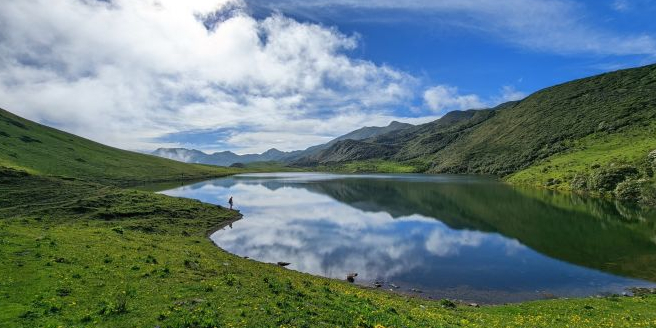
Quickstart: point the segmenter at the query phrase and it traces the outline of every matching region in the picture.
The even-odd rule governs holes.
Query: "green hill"
[[[113,148],[64,132],[32,122],[0,109],[0,166],[21,170],[34,174],[75,178],[115,185],[123,185],[149,181],[161,181],[183,179],[196,179],[224,175],[236,172],[236,169],[221,168],[211,166],[186,164],[153,156]]]
[[[629,184],[622,198],[640,198],[634,190],[643,189],[642,194],[654,194],[651,180],[653,174],[654,158],[648,160],[648,154],[656,148],[656,65],[618,71],[565,83],[539,91],[520,101],[506,103],[491,109],[449,113],[439,120],[426,124],[396,131],[358,142],[339,142],[315,157],[301,160],[297,164],[345,167],[378,167],[353,164],[363,160],[371,161],[380,160],[413,165],[420,171],[431,173],[464,173],[489,174],[506,177],[512,182],[566,189],[586,190],[596,192],[621,194],[614,189],[625,180],[640,181],[638,186]],[[609,183],[597,183],[601,179]],[[371,154],[363,158],[362,153]]]

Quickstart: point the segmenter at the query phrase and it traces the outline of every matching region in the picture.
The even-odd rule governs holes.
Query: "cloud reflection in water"
[[[536,291],[546,291],[558,295],[582,295],[620,288],[628,283],[626,279],[573,265],[546,257],[521,244],[518,240],[495,233],[464,229],[453,229],[437,219],[418,214],[398,215],[394,216],[383,210],[376,210],[377,204],[357,197],[348,203],[336,200],[334,195],[323,194],[321,186],[328,180],[325,176],[312,175],[309,179],[293,175],[266,179],[261,176],[228,178],[167,191],[168,195],[192,198],[223,205],[230,196],[234,196],[235,205],[245,215],[243,219],[213,234],[211,238],[220,247],[232,253],[265,262],[291,262],[290,269],[343,280],[348,272],[359,273],[357,282],[365,284],[378,280],[392,282],[405,288],[420,288],[439,297],[450,294],[446,291],[458,289],[459,296],[477,301],[512,301],[541,297]],[[485,296],[490,290],[506,294],[502,298]],[[351,190],[339,190],[345,194],[352,196]]]

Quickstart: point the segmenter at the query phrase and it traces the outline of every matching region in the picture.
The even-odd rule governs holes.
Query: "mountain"
[[[614,72],[561,84],[539,91],[520,101],[503,104],[491,109],[449,113],[437,121],[380,135],[362,140],[357,145],[351,142],[339,141],[320,153],[300,159],[298,163],[306,165],[325,165],[373,158],[398,162],[416,160],[426,163],[427,171],[433,173],[469,173],[492,174],[504,176],[527,168],[540,161],[575,148],[578,141],[591,135],[620,134],[632,129],[649,126],[656,121],[656,65]],[[370,154],[364,157],[361,153]]]
[[[74,177],[80,179],[116,185],[133,184],[138,182],[164,180],[204,178],[223,176],[230,171],[225,168],[220,168],[203,165],[192,165],[148,155],[113,148],[27,120],[0,109],[0,167],[6,167],[41,175],[57,176],[69,178]]]
[[[183,148],[159,148],[152,153],[153,155],[182,162],[214,165],[221,166],[229,166],[235,163],[248,163],[257,162],[280,161],[286,156],[288,156],[290,153],[280,151],[276,149],[271,149],[261,154],[251,154],[239,155],[229,151],[217,152],[212,154],[208,154],[198,150],[191,150]]]
[[[334,139],[325,144],[310,147],[304,150],[300,150],[289,152],[283,152],[273,148],[261,154],[253,154],[239,155],[229,151],[219,152],[208,154],[198,150],[191,150],[183,148],[159,148],[151,154],[178,161],[190,163],[198,163],[225,166],[229,166],[235,163],[247,163],[272,161],[285,162],[294,162],[301,158],[312,156],[320,152],[341,141],[356,141],[374,137],[388,133],[413,127],[413,125],[394,121],[387,126],[383,127],[364,127]]]

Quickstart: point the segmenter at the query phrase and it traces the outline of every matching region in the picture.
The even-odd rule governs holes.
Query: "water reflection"
[[[420,289],[435,297],[449,297],[481,302],[506,302],[540,298],[548,296],[579,296],[610,292],[622,292],[626,286],[649,286],[647,282],[629,277],[655,281],[656,245],[653,240],[655,233],[653,214],[607,202],[529,189],[515,189],[491,180],[475,177],[407,175],[338,175],[289,173],[284,174],[245,175],[211,181],[170,190],[163,193],[224,205],[230,196],[234,196],[236,208],[242,211],[245,218],[211,236],[217,245],[233,253],[266,262],[291,262],[290,269],[341,279],[349,272],[359,272],[357,283],[369,284],[376,280],[401,286],[400,290]]]

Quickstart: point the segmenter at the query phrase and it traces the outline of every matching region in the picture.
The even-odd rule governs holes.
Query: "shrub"
[[[644,183],[644,181],[638,180],[627,180],[618,184],[614,190],[614,194],[618,199],[626,201],[639,201],[642,191],[642,186]]]
[[[640,198],[640,202],[645,205],[650,206],[656,207],[656,185],[652,184],[650,185],[645,185],[642,189],[641,197]]]
[[[651,177],[654,173],[656,170],[656,150],[654,150],[648,154],[647,159],[647,175]]]
[[[648,158],[651,162],[654,167],[656,167],[656,150],[652,150],[648,155]]]
[[[546,188],[547,187],[558,185],[561,183],[561,180],[553,178],[549,178],[545,184]]]
[[[122,291],[116,295],[115,300],[109,302],[105,301],[101,302],[100,306],[101,308],[98,313],[102,315],[114,315],[123,314],[128,312],[127,302],[128,300],[128,296],[126,291]]]
[[[583,174],[576,174],[573,179],[572,179],[570,184],[572,189],[582,191],[587,190],[588,186],[588,181],[589,177],[587,175]]]
[[[590,190],[602,192],[609,192],[615,190],[618,184],[632,177],[635,177],[639,172],[637,168],[627,165],[622,165],[618,166],[612,166],[598,169],[593,171],[588,180],[587,185]]]

